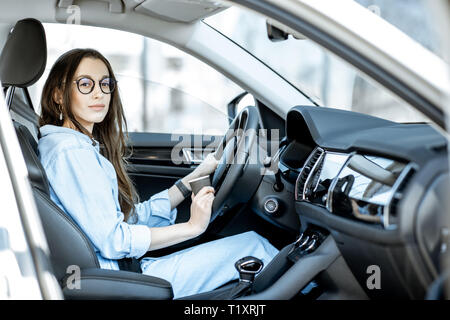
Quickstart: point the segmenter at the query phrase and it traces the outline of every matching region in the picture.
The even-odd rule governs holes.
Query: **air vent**
[[[295,198],[297,201],[306,200],[307,198],[306,189],[307,185],[311,185],[311,173],[316,171],[317,166],[320,161],[323,157],[324,153],[324,150],[318,147],[311,153],[311,154],[306,161],[296,181]]]
[[[401,173],[393,187],[392,196],[388,204],[385,208],[383,216],[383,223],[385,228],[390,229],[395,228],[397,224],[398,212],[398,205],[402,198],[406,187],[416,171],[413,164],[408,164]]]

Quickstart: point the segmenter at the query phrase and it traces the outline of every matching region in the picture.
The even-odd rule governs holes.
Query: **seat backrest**
[[[84,233],[72,219],[51,200],[49,193],[49,184],[44,170],[37,156],[37,145],[33,137],[26,127],[14,121],[14,124],[19,141],[29,174],[35,200],[50,250],[50,257],[55,275],[60,280],[66,276],[67,268],[72,265],[77,265],[80,269],[89,268],[100,268],[99,263],[91,242]]]
[[[36,140],[25,125],[13,120],[14,125],[29,174],[29,178],[50,251],[50,257],[55,275],[59,280],[65,277],[69,266],[76,265],[82,269],[87,268],[100,268],[99,263],[91,242],[73,220],[51,200],[49,190],[50,186],[45,172],[39,160]],[[17,22],[9,36],[0,56],[0,78],[4,86],[25,88],[35,83],[41,76],[46,66],[47,52],[45,34],[42,24],[37,19],[24,19]],[[33,131],[38,132],[37,123],[32,123]]]
[[[22,88],[19,90],[15,90],[13,99],[10,106],[9,111],[10,115],[12,119],[27,127],[27,128],[33,136],[36,142],[38,141],[39,130],[38,129],[39,116],[33,108],[32,101],[27,99],[27,88]]]

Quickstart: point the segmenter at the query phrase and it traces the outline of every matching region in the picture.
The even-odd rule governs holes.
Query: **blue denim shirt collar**
[[[57,133],[61,133],[72,134],[78,137],[83,141],[87,142],[88,144],[93,145],[98,152],[99,152],[99,142],[95,139],[93,139],[94,142],[92,142],[91,138],[88,136],[78,131],[69,128],[48,124],[39,128],[40,134],[41,132],[41,137],[52,134]],[[94,143],[95,142],[95,146]]]

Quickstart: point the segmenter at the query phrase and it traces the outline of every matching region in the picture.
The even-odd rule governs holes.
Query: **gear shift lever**
[[[256,274],[257,274],[262,270],[263,266],[263,262],[259,259],[251,256],[247,256],[239,260],[235,263],[235,267],[239,273],[240,278],[240,282],[242,281],[246,282],[250,282],[252,283]]]
[[[251,256],[247,256],[239,260],[235,263],[235,267],[239,274],[239,284],[231,291],[230,295],[230,299],[235,299],[244,295],[252,289],[253,283],[255,276],[262,270],[264,263],[259,259]]]

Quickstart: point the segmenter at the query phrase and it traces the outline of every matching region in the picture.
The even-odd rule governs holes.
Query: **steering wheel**
[[[256,139],[259,126],[259,113],[256,107],[252,106],[246,106],[235,118],[230,125],[219,146],[215,153],[215,156],[219,163],[212,177],[212,185],[215,190],[215,197],[212,207],[211,222],[227,210],[226,202],[237,180],[244,172],[248,158]]]

